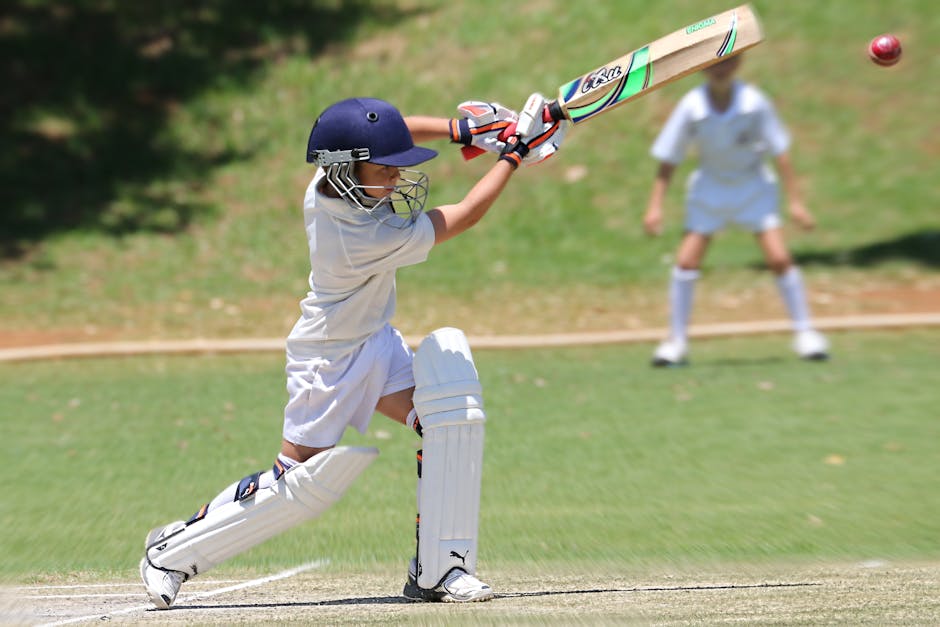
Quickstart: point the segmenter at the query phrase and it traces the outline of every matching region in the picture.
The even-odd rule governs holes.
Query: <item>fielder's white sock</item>
[[[776,277],[777,286],[791,318],[794,331],[798,332],[808,330],[812,328],[811,320],[802,277],[800,270],[795,266],[791,266],[787,271]]]
[[[674,266],[670,284],[669,297],[671,310],[670,323],[671,339],[684,343],[687,339],[687,329],[693,303],[695,284],[700,274],[698,269],[684,269]]]

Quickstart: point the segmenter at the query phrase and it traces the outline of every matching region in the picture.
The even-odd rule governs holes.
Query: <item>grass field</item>
[[[151,615],[135,581],[143,534],[151,526],[187,515],[226,484],[267,464],[278,443],[283,396],[282,359],[275,355],[96,359],[0,365],[1,454],[16,468],[1,509],[4,598],[15,584],[31,601],[0,600],[0,615],[27,622],[125,613],[140,622],[299,622],[429,624],[590,623],[692,624],[734,622],[785,624],[930,624],[940,619],[934,591],[940,572],[940,503],[930,497],[939,470],[936,375],[940,331],[837,333],[835,360],[824,364],[802,363],[789,354],[785,336],[697,341],[692,368],[650,370],[647,345],[477,352],[489,415],[481,519],[480,571],[502,594],[492,606],[459,612],[400,605],[401,572],[413,548],[414,436],[378,416],[365,436],[349,433],[344,443],[378,446],[383,453],[338,505],[321,517],[257,547],[185,587],[178,612]],[[258,593],[199,596],[230,581],[269,575],[315,560],[316,571],[264,585]]]
[[[731,562],[906,560],[940,557],[940,504],[929,496],[938,471],[935,370],[940,336],[936,332],[868,333],[835,336],[837,358],[829,364],[804,364],[791,356],[782,337],[698,342],[694,367],[667,372],[648,369],[646,345],[478,353],[489,411],[482,519],[481,563],[485,569],[638,569]],[[279,440],[283,390],[281,358],[271,356],[64,361],[0,366],[0,410],[5,434],[0,450],[17,468],[3,504],[3,577],[24,582],[79,573],[128,576],[136,565],[143,535],[151,526],[188,515],[228,483],[269,464]],[[411,551],[415,437],[378,417],[365,437],[351,434],[347,442],[380,446],[383,454],[339,505],[317,522],[286,534],[222,567],[263,572],[293,565],[300,559],[328,557],[334,572],[400,565]]]

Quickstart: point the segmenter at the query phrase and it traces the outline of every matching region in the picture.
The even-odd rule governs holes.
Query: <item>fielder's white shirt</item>
[[[341,198],[330,198],[319,192],[318,187],[325,174],[319,168],[305,193],[304,216],[309,247],[311,269],[308,294],[300,303],[301,313],[288,338],[289,342],[306,341],[318,343],[317,351],[324,356],[338,356],[355,348],[391,320],[396,306],[395,273],[397,268],[425,261],[435,241],[433,224],[426,214],[421,213],[412,225],[403,220],[394,225],[382,223],[362,210],[351,207]]]
[[[789,149],[790,139],[787,130],[778,117],[771,101],[756,87],[736,80],[733,85],[730,106],[723,112],[717,112],[711,107],[705,83],[690,91],[680,100],[652,147],[651,155],[660,161],[676,165],[684,160],[690,148],[694,147],[698,151],[699,171],[718,181],[734,183],[765,173],[765,156],[777,156]]]

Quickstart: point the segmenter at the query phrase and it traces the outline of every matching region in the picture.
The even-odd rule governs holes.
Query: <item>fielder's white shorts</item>
[[[731,223],[757,234],[781,225],[777,209],[779,200],[778,184],[772,174],[758,171],[755,176],[737,181],[723,182],[700,170],[696,170],[690,175],[687,190],[685,230],[708,235],[720,230]]]
[[[412,363],[413,353],[399,332],[388,324],[357,348],[339,358],[325,358],[316,354],[315,343],[287,341],[287,388],[289,399],[285,409],[283,437],[290,442],[310,447],[329,447],[337,444],[347,426],[355,428],[361,433],[366,432],[379,398],[414,386]]]

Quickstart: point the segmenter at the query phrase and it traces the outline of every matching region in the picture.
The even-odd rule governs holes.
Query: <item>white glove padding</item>
[[[515,124],[518,120],[518,113],[496,102],[490,103],[479,101],[466,101],[457,106],[459,117],[451,120],[451,141],[473,147],[489,152],[500,153],[505,146],[505,141],[500,139],[499,135],[505,131],[511,124]]]
[[[516,169],[520,164],[529,165],[534,165],[551,157],[560,147],[570,123],[566,120],[559,121],[553,120],[546,122],[541,119],[530,120],[530,131],[525,135],[514,134],[507,139],[506,145],[498,159],[507,161]],[[516,130],[512,125],[509,129]]]
[[[517,126],[513,130],[518,136],[519,144],[503,151],[504,155],[513,151],[514,156],[510,155],[509,159],[518,159],[521,164],[529,166],[539,163],[552,156],[560,147],[570,124],[568,120],[554,120],[550,114],[547,106],[548,102],[542,94],[537,92],[530,95],[520,112]]]
[[[540,163],[555,154],[560,148],[570,124],[568,120],[546,122],[536,122],[535,128],[528,138],[523,138],[531,150],[522,160],[522,165],[531,166]]]

